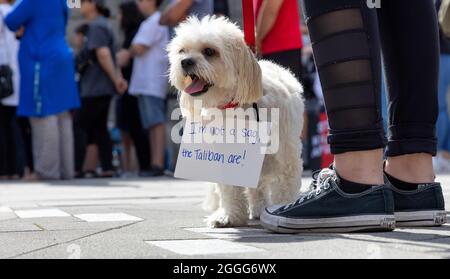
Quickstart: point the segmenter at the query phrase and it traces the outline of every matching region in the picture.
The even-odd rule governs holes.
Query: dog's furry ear
[[[234,101],[240,104],[250,104],[256,102],[261,98],[263,94],[262,83],[262,76],[261,69],[255,56],[251,50],[244,44],[238,44],[240,48],[236,50],[237,54],[235,57],[236,61],[235,68],[237,80],[237,90]]]

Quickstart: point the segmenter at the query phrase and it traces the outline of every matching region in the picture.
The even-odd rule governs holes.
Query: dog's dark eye
[[[179,52],[179,54],[181,54],[185,53],[185,50],[184,49],[180,49]]]
[[[216,51],[214,49],[210,48],[205,48],[203,52],[204,54],[205,55],[209,57],[211,57],[215,55],[216,53]]]

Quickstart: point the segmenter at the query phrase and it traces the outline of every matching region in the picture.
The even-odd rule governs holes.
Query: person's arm
[[[15,35],[18,40],[22,38],[25,32],[25,30],[24,26],[22,26],[16,31]]]
[[[258,52],[260,51],[262,42],[272,29],[277,19],[280,10],[284,0],[264,0],[258,14],[258,17],[256,25],[256,45]]]
[[[161,40],[164,36],[163,32],[167,32],[167,28],[163,28],[156,22],[152,24],[143,23],[135,36],[129,49],[123,49],[117,53],[117,58],[118,64],[122,67],[128,65],[133,57],[138,57],[144,55],[150,48]]]
[[[134,57],[138,57],[144,55],[149,49],[150,48],[142,44],[134,44],[128,49],[122,49],[116,54],[116,58],[117,62],[120,67],[125,67],[130,64],[131,59]]]
[[[126,81],[123,78],[120,70],[115,64],[113,58],[113,54],[110,49],[111,37],[108,30],[101,26],[94,24],[90,24],[88,29],[87,38],[87,44],[88,50],[94,53],[96,57],[98,62],[107,75],[114,84],[118,93],[123,93],[126,91],[127,85]]]
[[[99,63],[103,70],[107,73],[108,77],[112,80],[115,86],[118,93],[123,94],[126,90],[128,86],[127,82],[123,78],[120,70],[116,68],[113,60],[111,50],[107,47],[103,47],[96,49],[96,56]]]
[[[15,32],[22,28],[31,18],[33,13],[33,9],[32,2],[34,1],[28,0],[19,0],[14,6],[10,13],[5,17],[4,21],[6,25],[11,31]]]
[[[149,47],[145,45],[141,44],[133,44],[129,50],[132,57],[138,57],[144,55],[149,49]]]
[[[96,49],[95,53],[98,61],[103,70],[105,71],[110,79],[115,82],[117,80],[116,71],[116,70],[110,49],[107,47],[102,47],[97,49]]]
[[[188,11],[192,5],[194,0],[176,0],[170,5],[169,5],[161,15],[160,24],[172,27],[176,26],[176,25],[187,17]]]

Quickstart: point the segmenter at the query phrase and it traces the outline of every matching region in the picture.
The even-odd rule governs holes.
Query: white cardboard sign
[[[205,124],[197,122],[186,122],[175,173],[175,177],[186,179],[219,183],[232,186],[238,186],[252,188],[257,188],[265,155],[263,150],[267,145],[267,137],[271,136],[266,134],[261,135],[260,131],[264,129],[270,133],[270,123],[266,122],[259,122],[252,120],[235,119],[234,125],[222,124],[223,125],[211,124]],[[194,137],[201,137],[200,141],[194,139]]]

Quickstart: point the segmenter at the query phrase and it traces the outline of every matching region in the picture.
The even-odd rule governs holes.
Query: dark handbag
[[[79,52],[76,56],[76,71],[81,75],[79,76],[83,76],[84,74],[90,66],[94,64],[95,51],[90,51],[87,46],[87,42],[86,38],[85,38],[82,46],[80,51]],[[85,29],[86,35],[88,31],[89,33],[89,25],[86,25],[86,31]]]
[[[91,52],[86,49],[88,48],[83,48],[80,52],[76,57],[76,71],[82,76],[93,63]]]
[[[13,95],[14,91],[13,84],[13,73],[11,67],[8,65],[0,65],[0,100],[4,99],[12,95]]]
[[[13,84],[13,72],[10,66],[8,65],[0,65],[0,100],[4,99],[12,95],[13,95],[14,91]],[[3,40],[5,44],[5,49],[8,49],[5,26],[3,25],[2,31],[0,34],[0,36],[3,36]],[[0,21],[4,19],[3,15],[0,11]],[[10,60],[9,53],[8,55],[8,56]]]

